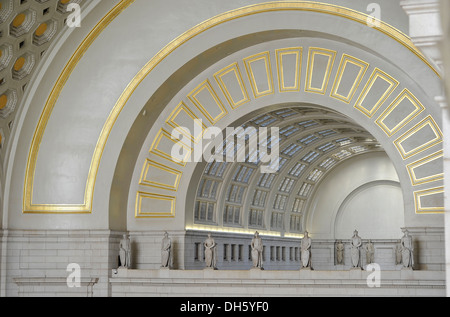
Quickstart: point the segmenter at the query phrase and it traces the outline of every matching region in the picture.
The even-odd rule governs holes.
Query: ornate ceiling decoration
[[[66,22],[72,12],[68,8],[71,3],[81,4],[83,0],[1,0],[0,5],[0,151],[5,147],[14,124],[15,117],[33,74],[38,67],[40,61],[44,58],[47,51],[61,32],[68,27]],[[4,156],[0,155],[2,161]]]

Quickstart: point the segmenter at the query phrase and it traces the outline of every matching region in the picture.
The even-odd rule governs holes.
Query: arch
[[[300,222],[304,227],[284,230],[276,224],[265,232],[272,263],[267,269],[297,269],[299,240],[303,229],[310,231],[309,220],[327,216],[330,209],[345,218],[345,210],[354,210],[373,193],[382,196],[378,189],[390,189],[401,207],[404,225],[414,233],[419,254],[429,254],[428,246],[442,256],[443,237],[443,194],[441,110],[434,98],[441,93],[439,71],[414,46],[407,36],[383,22],[349,8],[312,1],[275,1],[237,8],[252,1],[216,1],[211,7],[207,0],[191,1],[182,7],[174,5],[175,1],[94,0],[87,4],[82,29],[63,33],[37,66],[17,110],[14,124],[7,138],[5,177],[2,183],[3,253],[11,256],[2,260],[2,294],[17,294],[33,275],[43,270],[55,277],[64,272],[64,259],[54,265],[54,253],[87,266],[83,276],[97,278],[96,294],[111,295],[118,275],[110,276],[116,264],[117,243],[123,233],[131,233],[135,269],[159,269],[160,239],[166,230],[173,238],[175,255],[174,270],[201,269],[201,248],[206,230],[215,230],[224,262],[229,258],[234,262],[219,269],[240,269],[247,265],[246,246],[254,227],[244,223],[244,227],[196,222],[193,209],[206,162],[184,162],[171,157],[172,146],[182,141],[186,150],[200,140],[205,129],[268,124],[262,116],[268,115],[284,137],[280,143],[282,155],[292,155],[276,178],[266,207],[281,206],[283,188],[291,188],[294,196],[286,198],[288,211],[292,210],[306,183],[315,183],[314,190],[302,196],[306,217]],[[359,162],[368,168],[389,166],[381,180],[361,177],[348,192],[340,183],[335,186],[345,203],[327,210],[317,203],[333,175]],[[312,237],[318,243],[313,257],[325,259],[316,270],[342,269],[333,265],[334,239],[332,227]],[[444,260],[433,253],[419,262],[421,269],[442,271]],[[292,110],[322,127],[306,127],[298,120],[290,119],[285,112]],[[226,169],[224,195],[234,180],[234,175],[244,164]],[[309,163],[293,182],[290,175],[297,160]],[[172,139],[171,129],[185,125],[193,130],[181,133],[182,140]],[[355,147],[325,132],[326,128],[353,139]],[[342,162],[322,171],[322,159],[331,156]],[[383,236],[378,241],[389,253],[396,242]],[[381,8],[403,14],[401,6],[389,3]],[[251,197],[258,175],[252,173],[247,198]],[[309,144],[309,135],[320,135],[320,141]],[[55,291],[53,280],[42,279]],[[400,269],[387,262],[387,269]],[[270,223],[271,216],[268,212],[264,219]],[[104,269],[96,271],[93,262]],[[198,126],[195,118],[204,119]],[[169,18],[160,13],[170,12]]]
[[[398,201],[397,193],[386,190],[386,187],[391,187],[395,189],[400,189],[400,185],[398,182],[385,180],[367,183],[357,188],[348,195],[339,207],[334,222],[334,237],[336,240],[349,238],[352,230],[357,229],[362,235],[366,234],[365,238],[372,239],[382,238],[387,239],[398,239],[401,235],[400,228],[404,227],[403,218],[398,216],[401,215],[401,210],[397,210],[395,205]],[[371,197],[364,192],[374,192],[378,187],[382,187],[383,194],[385,197],[386,207],[390,209],[378,210],[371,210],[371,214],[366,211],[369,209],[363,209],[360,215],[355,215],[353,210],[348,211],[351,204],[359,199],[359,196],[365,195]],[[353,220],[354,228],[348,223],[344,226],[345,220]],[[379,212],[375,217],[372,213],[374,212]],[[373,197],[379,197],[377,194]],[[373,236],[367,236],[368,233]],[[350,216],[346,214],[350,212]]]
[[[164,124],[152,127],[140,155],[131,186],[129,201],[135,196],[137,201],[134,205],[134,214],[136,218],[148,218],[175,217],[177,205],[181,206],[180,212],[185,215],[186,210],[192,210],[178,194],[183,187],[183,178],[192,180],[186,188],[191,186],[194,173],[186,162],[171,162],[171,148],[178,142],[171,138],[171,128],[184,125],[192,127],[192,120],[202,118],[207,127],[214,126],[224,130],[235,121],[253,112],[272,107],[276,110],[279,104],[306,103],[316,103],[344,114],[367,129],[382,145],[392,160],[401,179],[405,202],[407,218],[424,210],[414,209],[414,186],[406,171],[407,156],[403,147],[399,146],[405,137],[413,134],[426,126],[435,128],[430,130],[438,132],[433,136],[429,135],[431,148],[418,140],[416,144],[419,148],[408,152],[421,152],[414,155],[416,160],[430,155],[430,151],[440,151],[442,135],[437,124],[419,100],[411,91],[420,91],[384,71],[385,66],[389,68],[383,61],[353,47],[344,46],[328,39],[297,38],[272,41],[250,47],[229,56],[207,69],[182,89],[168,104],[157,121]],[[322,55],[329,61],[318,85],[322,90],[316,90],[312,78],[317,75],[312,65],[316,55]],[[386,83],[385,88],[371,106],[369,110],[362,105],[379,78]],[[283,64],[279,62],[281,54],[287,54],[291,53],[295,59],[303,61],[301,67],[283,68]],[[178,187],[165,190],[157,180],[174,173],[182,179],[177,178]],[[281,75],[299,79],[296,86],[289,91],[283,88]],[[202,129],[198,129],[198,134],[190,135],[184,140],[188,152],[194,148],[189,139],[201,138]],[[223,74],[231,74],[234,81],[234,91],[230,93],[231,81],[227,87],[222,79]],[[142,162],[155,162],[160,165],[158,170],[154,169],[152,176],[147,164]],[[352,75],[343,80],[348,64],[356,68]],[[340,86],[348,86],[347,97],[337,93]],[[165,212],[161,213],[161,200],[166,204]],[[194,194],[190,187],[186,200]],[[261,62],[259,70],[253,63]],[[293,43],[302,43],[301,47],[296,47]],[[437,183],[430,182],[427,186],[433,186]],[[242,105],[238,105],[232,101],[239,101]]]
[[[185,87],[190,83],[200,74],[219,62],[224,61],[227,56],[241,53],[253,46],[261,45],[265,42],[270,43],[284,39],[288,40],[302,38],[309,40],[316,40],[318,44],[314,46],[325,50],[330,48],[319,43],[329,42],[337,43],[339,41],[347,44],[351,51],[358,50],[371,58],[377,58],[387,65],[385,69],[392,69],[389,75],[404,80],[418,89],[413,91],[413,95],[419,99],[422,104],[426,104],[433,117],[436,116],[437,111],[434,106],[428,107],[428,105],[435,105],[431,97],[437,88],[432,83],[438,80],[436,73],[432,68],[429,63],[423,63],[423,59],[417,54],[413,52],[410,42],[400,40],[400,33],[397,34],[392,28],[384,27],[391,30],[391,36],[386,36],[386,34],[378,29],[367,28],[363,23],[363,17],[368,17],[362,13],[358,22],[341,14],[343,12],[340,7],[332,6],[335,10],[342,12],[337,15],[327,13],[326,10],[320,11],[313,9],[304,10],[299,8],[303,3],[287,3],[279,2],[272,9],[264,11],[255,11],[255,14],[250,14],[238,15],[234,19],[226,20],[216,25],[203,29],[199,26],[196,30],[200,32],[197,36],[192,36],[188,41],[180,43],[176,41],[168,45],[174,49],[167,56],[157,55],[154,59],[161,58],[160,62],[157,66],[147,73],[143,72],[139,72],[138,76],[140,80],[132,82],[135,83],[127,88],[128,100],[120,99],[115,105],[121,104],[124,107],[118,112],[112,109],[104,111],[103,114],[108,114],[104,119],[112,124],[103,126],[103,121],[101,127],[108,127],[102,131],[107,133],[107,138],[100,140],[96,138],[89,143],[89,147],[96,150],[100,156],[94,156],[99,158],[95,163],[98,164],[98,170],[94,178],[91,173],[86,175],[86,180],[92,180],[91,184],[97,184],[92,190],[93,198],[92,203],[97,202],[92,208],[84,208],[86,204],[76,204],[77,208],[84,205],[83,209],[76,209],[82,213],[92,213],[93,208],[100,211],[96,216],[97,222],[103,222],[105,210],[109,210],[109,224],[102,224],[114,228],[122,228],[126,227],[126,215],[123,214],[126,209],[135,210],[136,192],[131,200],[123,195],[119,193],[119,184],[132,185],[131,177],[135,163],[138,159],[138,150],[136,144],[143,144],[148,131],[148,126],[152,126],[156,119],[153,116],[162,111],[166,104],[176,97],[175,92],[179,91]],[[48,194],[50,192],[49,187],[54,186],[60,181],[51,175],[46,175],[46,181],[47,191],[38,187],[33,188],[33,192],[36,196],[37,210],[29,212],[35,214],[44,215],[49,213],[49,223],[51,215],[58,214],[69,214],[71,219],[80,219],[83,217],[77,218],[78,213],[70,207],[74,205],[67,202],[64,204],[64,195],[59,196]],[[334,81],[341,62],[345,70],[344,65],[356,66],[359,62],[358,59],[364,62],[369,61],[365,58],[359,58],[352,53],[346,53],[347,60],[342,59],[345,56],[339,53],[333,65],[334,66],[330,81]],[[50,152],[46,153],[44,149],[48,149],[50,143],[40,149],[41,154],[36,157],[37,168],[38,174],[33,174],[31,169],[28,170],[28,176],[33,175],[33,181],[38,182],[45,173],[46,168],[40,168],[49,163],[44,158],[51,157]],[[292,53],[291,51],[280,51],[276,52],[277,48],[283,50],[287,48],[299,47],[299,45],[284,45],[269,51],[272,56],[271,62],[274,71],[274,86],[278,86],[280,82],[276,82],[280,76],[275,71],[279,69],[276,65],[276,58],[272,57],[279,53],[281,57],[285,53]],[[377,40],[386,43],[384,47],[376,46],[372,43],[361,41],[355,35],[355,29],[360,31],[367,29]],[[350,32],[337,35],[329,26],[329,21],[336,21],[350,25],[355,28]],[[92,157],[84,147],[83,152],[80,156],[82,159],[76,167],[83,165],[87,171],[94,171],[95,169],[91,169]],[[297,18],[300,16],[309,16],[312,14],[318,14],[325,20],[317,19],[312,20],[319,25],[304,25],[304,22],[297,20],[293,24],[293,18]],[[81,201],[84,201],[84,196],[87,182],[81,182],[76,184],[76,190],[71,192],[74,201],[82,197]],[[299,102],[298,99],[289,98],[286,96],[296,93],[288,90],[293,87],[285,86],[282,93],[275,91],[276,95],[285,95],[279,102]],[[23,192],[25,198],[30,197],[26,191],[28,188],[12,177],[13,191],[18,192]],[[255,21],[263,21],[264,14],[274,16],[274,27],[269,30],[265,26],[260,23],[255,23]],[[314,103],[316,97],[322,99],[321,104],[326,104],[325,96],[312,92],[310,98],[308,97],[300,102]],[[420,62],[420,71],[425,73],[425,76],[416,76],[419,71],[418,69],[408,69],[407,64],[412,60],[417,62],[418,57]],[[402,56],[407,56],[408,58],[400,59],[390,52],[391,49],[387,50],[386,46],[393,44],[393,42],[396,49],[402,52]],[[166,204],[173,206],[180,206],[180,204],[172,204],[173,193],[169,194],[161,194],[165,200]],[[273,105],[273,102],[268,100],[275,95],[268,95],[256,99],[260,100],[265,99],[263,107]],[[432,178],[437,184],[437,195],[441,195],[439,190],[441,180],[438,174],[434,174]],[[303,58],[302,65],[307,65],[308,60],[309,50],[303,50]],[[247,83],[246,87],[250,97],[254,98],[251,84]],[[224,95],[221,100],[228,108],[228,112],[233,109],[228,105],[228,101]],[[429,121],[425,127],[427,129],[440,124]],[[46,204],[45,199],[50,196],[54,200],[55,204]],[[422,195],[429,193],[419,191],[417,196],[419,200],[423,197],[431,197]],[[51,127],[51,120],[56,120],[53,113],[49,118],[48,127]],[[224,63],[216,71],[223,70],[233,62],[227,65]],[[346,104],[342,99],[337,98],[333,98],[332,102],[339,102]],[[236,60],[243,61],[243,58],[250,57],[251,53],[246,56],[241,56]],[[412,205],[408,206],[408,210],[414,209],[414,202],[410,201]],[[372,75],[372,68],[364,74],[367,76]],[[252,6],[245,9],[252,10],[262,7]],[[363,85],[368,82],[365,81],[359,85],[359,89],[364,89]],[[253,54],[257,54],[268,51],[264,49],[258,52],[256,50]],[[213,75],[211,79],[214,85],[216,85],[216,80]],[[307,74],[307,69],[302,69],[302,75]],[[197,66],[200,59],[203,62],[201,67]],[[223,93],[220,88],[216,88],[219,94]],[[431,160],[433,166],[439,161]],[[440,213],[440,210],[433,209],[432,212]],[[112,23],[102,32],[107,32]],[[247,74],[245,70],[242,74],[246,79]],[[288,61],[291,56],[290,54],[285,55]],[[111,159],[103,160],[101,158],[107,156]],[[16,204],[16,200],[11,201],[11,205]],[[29,213],[21,207],[25,215]],[[152,114],[152,119],[149,119],[148,113]],[[117,18],[126,13],[126,9]],[[108,117],[115,119],[112,121],[108,121]],[[83,173],[78,173],[81,180]],[[426,208],[420,212],[428,212]],[[249,27],[249,29],[243,28],[244,25]],[[265,4],[267,9],[271,5]],[[63,102],[59,98],[56,102]],[[23,179],[21,173],[18,178]],[[241,64],[242,70],[246,67]],[[329,89],[333,88],[330,82]],[[28,141],[21,140],[21,142],[27,143]],[[355,96],[360,96],[359,91]],[[138,165],[145,164],[141,161]],[[284,19],[287,15],[290,19]],[[208,21],[203,27],[212,21]],[[200,41],[204,45],[198,45]],[[365,116],[362,120],[368,120]],[[55,205],[58,209],[52,209]],[[147,117],[141,116],[146,113]],[[132,167],[124,167],[125,165],[132,166]],[[172,46],[177,43],[179,46]],[[339,93],[333,96],[338,97]],[[204,43],[209,43],[206,47]],[[364,67],[364,63],[359,64]],[[379,77],[383,77],[381,72]],[[420,117],[424,114],[420,112]],[[104,197],[109,197],[105,201]],[[410,213],[414,215],[414,210]],[[24,218],[31,219],[29,216]],[[55,108],[61,108],[56,105]],[[428,186],[423,184],[419,186]],[[238,10],[233,13],[237,14]],[[56,183],[52,181],[56,179]],[[104,206],[109,204],[109,207]],[[66,89],[62,87],[63,91]],[[50,209],[46,210],[48,206]]]
[[[194,37],[218,25],[244,17],[270,12],[295,11],[315,12],[323,14],[329,14],[361,23],[367,23],[367,15],[348,9],[332,5],[314,2],[302,2],[297,3],[283,2],[274,2],[251,6],[223,14],[200,25],[189,31],[176,40],[171,43],[143,68],[131,83],[117,103],[108,120],[99,139],[98,145],[94,154],[89,174],[85,194],[85,202],[74,209],[68,205],[64,205],[61,209],[57,207],[49,207],[49,211],[74,212],[72,211],[85,212],[91,212],[91,208],[95,179],[102,152],[111,129],[117,119],[117,117],[135,89],[154,68],[165,58],[177,48]],[[33,168],[35,164],[38,146],[35,142],[31,149],[28,164],[28,170],[26,178],[24,212],[33,212],[32,191],[32,186],[34,178]],[[411,43],[407,37],[382,21],[375,29],[394,39],[413,53],[429,66],[433,69],[427,61]],[[37,204],[35,212],[44,212],[47,208],[45,204]],[[43,123],[39,125],[36,136],[40,136],[43,132],[41,127],[45,127],[45,119]],[[48,99],[48,106],[51,108],[56,99],[52,97]],[[57,84],[57,90],[52,96],[57,96],[63,85]],[[72,62],[68,65],[70,69],[76,63]]]
[[[268,160],[263,160],[255,144],[240,145],[239,151],[247,159],[236,162],[235,157],[230,161],[217,160],[202,164],[196,169],[202,172],[200,180],[194,171],[189,187],[198,190],[188,196],[186,207],[186,226],[192,229],[201,227],[209,224],[209,228],[216,225],[223,230],[234,230],[240,227],[242,232],[257,229],[262,232],[272,234],[277,231],[286,236],[300,236],[306,227],[303,221],[309,216],[308,204],[323,179],[336,168],[348,160],[360,155],[383,151],[380,145],[369,133],[346,117],[325,109],[311,105],[280,105],[274,110],[256,116],[242,126],[240,138],[245,135],[256,140],[260,127],[271,129],[275,126],[280,129],[279,134],[270,136],[271,151],[279,152],[277,158],[273,163],[273,152],[271,152],[269,165],[273,167],[275,173],[264,173],[263,167]],[[227,141],[233,142],[228,136]],[[227,143],[226,150],[230,148]],[[191,208],[194,215],[192,219]]]

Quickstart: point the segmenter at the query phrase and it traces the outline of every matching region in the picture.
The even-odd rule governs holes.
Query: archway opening
[[[265,267],[271,269],[293,269],[299,265],[299,242],[306,230],[328,255],[316,264],[328,269],[335,264],[333,249],[335,238],[343,239],[347,230],[349,239],[354,229],[351,225],[360,226],[369,238],[393,239],[396,229],[399,233],[404,217],[403,198],[397,174],[382,146],[369,132],[351,119],[336,111],[310,104],[290,104],[284,106],[270,107],[248,115],[235,123],[236,127],[226,129],[215,144],[223,145],[214,148],[216,156],[198,166],[190,185],[192,195],[188,195],[186,207],[186,226],[188,241],[186,253],[186,268],[199,268],[202,256],[201,240],[211,231],[216,237],[220,251],[219,265],[228,269],[242,269],[249,265],[251,236],[257,231],[265,238]],[[355,210],[360,207],[362,195],[371,197],[370,206],[358,214]],[[373,211],[375,219],[381,219],[385,227],[367,217]],[[386,197],[392,198],[390,210],[386,212]],[[254,136],[259,142],[257,148],[251,140]],[[261,142],[267,142],[267,147],[261,147]],[[386,236],[379,236],[379,232],[386,232]],[[345,183],[340,186],[335,181]],[[384,216],[380,218],[380,211]]]

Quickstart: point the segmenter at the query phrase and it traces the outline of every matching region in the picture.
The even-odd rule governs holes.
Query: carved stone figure
[[[401,240],[396,246],[395,250],[396,260],[396,265],[401,265],[402,263],[402,249]]]
[[[253,264],[253,268],[262,269],[263,269],[263,243],[261,237],[260,237],[258,232],[256,232],[253,239],[252,238],[251,247],[252,251],[251,252]]]
[[[403,231],[404,235],[401,240],[402,254],[402,260],[403,268],[406,269],[413,269],[414,262],[413,257],[413,252],[414,250],[412,238],[409,234],[409,231],[406,229],[401,230]]]
[[[204,242],[205,252],[205,256],[206,268],[211,269],[216,269],[217,259],[217,246],[214,239],[211,237],[211,233],[209,233],[207,238]]]
[[[308,232],[305,232],[304,237],[302,240],[301,245],[301,257],[302,269],[311,269],[311,249],[312,241],[310,237]]]
[[[344,261],[344,253],[345,247],[342,241],[343,240],[338,240],[336,246],[336,262],[338,265],[342,265]]]
[[[121,268],[127,268],[127,269],[131,268],[131,241],[128,235],[124,234],[122,239],[121,239],[119,247],[120,247],[119,256],[120,256]]]
[[[360,257],[360,248],[362,244],[362,240],[358,235],[358,231],[356,230],[355,229],[353,237],[351,239],[351,252],[352,268],[361,268]]]
[[[166,232],[165,232],[161,247],[161,268],[170,268],[172,265],[172,243],[168,233]]]
[[[374,263],[374,259],[375,249],[373,244],[370,239],[367,244],[365,246],[366,256],[366,260],[367,264],[371,264]]]

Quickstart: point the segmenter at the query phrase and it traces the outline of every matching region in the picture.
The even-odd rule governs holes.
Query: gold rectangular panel
[[[173,128],[179,130],[183,134],[192,140],[193,142],[198,143],[207,128],[205,124],[194,114],[192,110],[187,107],[185,103],[181,102],[174,110],[167,120],[166,123]],[[200,132],[196,135],[194,135],[197,129]]]
[[[207,119],[212,125],[213,125],[228,114],[228,112],[221,101],[217,94],[214,90],[209,80],[205,80],[195,89],[187,96],[199,110]]]
[[[445,212],[444,205],[444,187],[437,187],[429,189],[414,192],[415,205],[417,214],[425,213],[429,214],[432,213],[441,214]]]
[[[250,101],[250,99],[241,74],[238,63],[234,63],[229,66],[218,72],[214,76],[222,91],[226,97],[232,108],[235,109]]]
[[[376,122],[388,136],[391,136],[397,132],[415,118],[421,113],[425,110],[424,106],[420,103],[414,95],[406,88],[382,114],[376,121]]]
[[[442,133],[440,129],[437,125],[434,119],[430,115],[422,121],[413,128],[396,140],[394,143],[404,160],[426,150],[437,144],[441,143],[443,139]],[[432,132],[432,137],[424,134],[427,132]]]
[[[303,47],[294,47],[292,48],[288,48],[280,49],[276,50],[277,60],[277,65],[279,85],[279,92],[300,92],[301,71],[303,58]]]
[[[390,76],[386,73],[377,68],[376,68],[372,74],[358,100],[355,105],[355,108],[359,110],[363,113],[370,118],[376,113],[381,106],[399,85],[399,82]]]
[[[309,50],[308,61],[306,84],[305,91],[315,93],[321,94],[325,94],[334,64],[336,58],[337,52],[332,50],[311,47]]]
[[[262,53],[245,58],[244,61],[248,77],[251,83],[252,88],[255,98],[258,98],[269,95],[274,93],[274,89],[272,69],[270,57],[270,52],[262,52]]]
[[[175,218],[176,197],[157,194],[151,193],[138,192],[136,197],[135,216],[137,218]]]
[[[149,152],[162,158],[181,166],[185,166],[188,161],[189,163],[190,156],[192,152],[192,147],[178,140],[172,139],[172,135],[163,129],[161,129],[156,136]],[[176,156],[173,155],[172,151],[176,147],[178,147],[174,150],[182,150],[184,155],[180,154]]]
[[[418,176],[417,174],[424,174],[416,170],[421,169],[426,169],[427,171],[431,170],[429,169],[430,164],[439,164],[438,160],[443,160],[443,153],[443,149],[418,161],[407,165],[407,169],[409,173],[413,186],[415,186],[431,182],[442,180],[444,179],[444,174],[439,172],[435,174],[431,174],[427,173],[427,176],[422,175]],[[443,166],[438,168],[439,170],[443,170]]]
[[[139,184],[143,186],[147,186],[170,190],[177,191],[182,176],[182,172],[151,160],[147,159],[143,168]]]
[[[344,54],[341,61],[334,85],[332,91],[331,96],[346,103],[350,103],[354,96],[370,64],[351,56]]]

